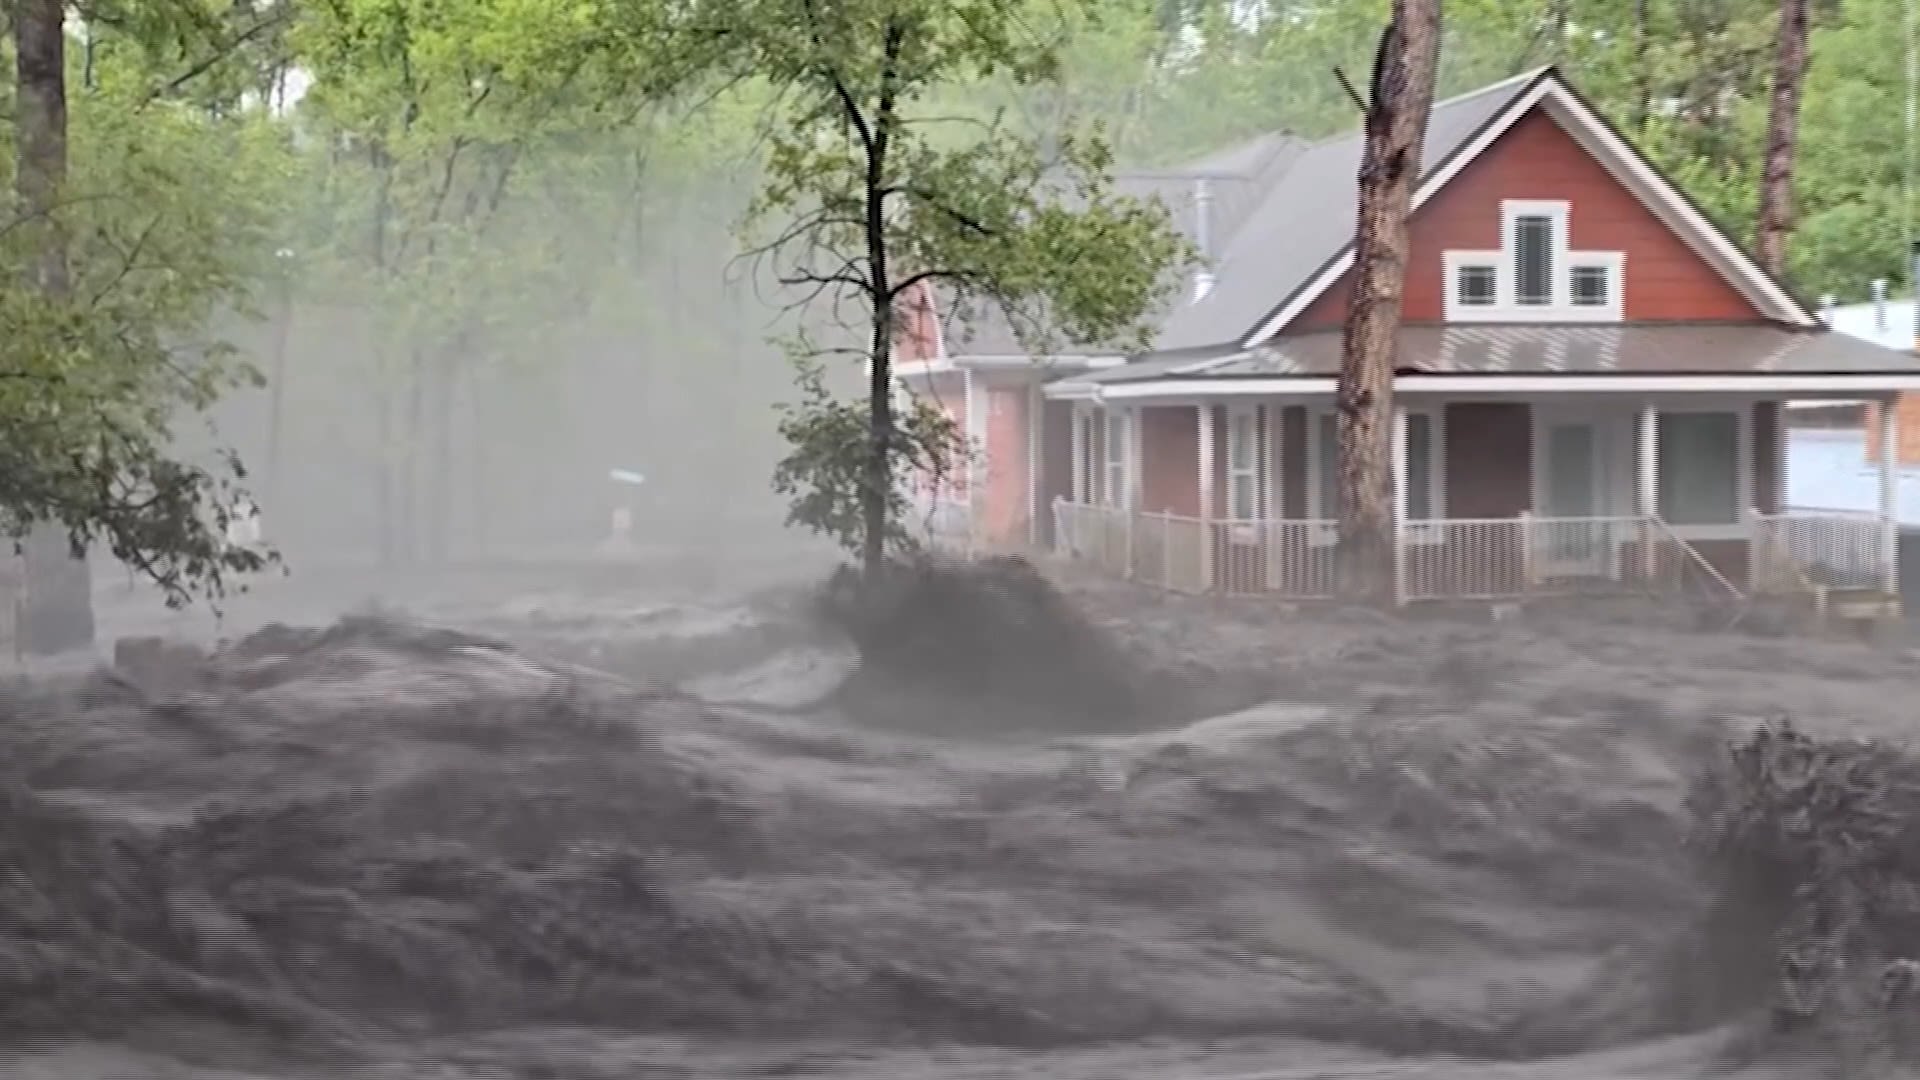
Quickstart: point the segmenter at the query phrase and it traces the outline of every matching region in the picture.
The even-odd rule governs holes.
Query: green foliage
[[[787,522],[832,538],[851,554],[859,554],[865,532],[863,517],[868,491],[866,463],[873,449],[866,403],[837,400],[827,387],[825,369],[803,348],[796,353],[800,401],[779,406],[779,433],[792,449],[776,468],[772,484],[776,493],[789,499]],[[927,401],[915,400],[890,428],[882,450],[888,477],[918,476],[939,484],[968,461],[969,449],[964,435],[950,417]],[[887,547],[908,552],[918,547],[907,496],[899,485],[891,484],[871,495],[884,501]]]
[[[175,428],[234,387],[258,383],[258,374],[226,345],[205,333],[214,316],[248,308],[250,283],[270,259],[290,172],[287,141],[259,114],[232,114],[155,91],[192,81],[158,66],[155,51],[104,24],[92,28],[90,54],[76,58],[84,77],[70,83],[69,181],[49,222],[27,216],[12,196],[12,129],[0,137],[0,307],[0,425],[9,433],[0,457],[0,532],[17,542],[38,524],[61,525],[79,551],[98,545],[153,578],[171,604],[223,593],[228,574],[258,570],[276,558],[272,552],[228,548],[222,536],[245,473],[231,453],[194,463],[175,459]],[[65,298],[25,286],[47,243],[63,247],[70,286]]]
[[[960,320],[990,305],[1007,314],[1031,353],[1044,354],[1057,334],[1083,344],[1143,345],[1149,338],[1145,319],[1173,288],[1191,253],[1159,205],[1113,193],[1108,179],[1112,156],[1098,133],[1060,135],[1047,150],[1012,129],[1001,117],[952,119],[937,108],[943,91],[1000,79],[1022,88],[1055,84],[1061,73],[1058,42],[1040,9],[1021,0],[865,0],[822,7],[807,0],[764,0],[728,14],[727,27],[684,27],[693,40],[726,42],[723,68],[738,77],[764,80],[781,95],[770,121],[762,186],[746,217],[782,285],[800,291],[795,306],[830,310],[866,347],[838,349],[863,356],[871,384],[887,385],[901,308],[924,286],[938,286],[949,313]],[[851,413],[815,402],[817,422],[795,425],[797,467],[784,466],[776,482],[860,483],[801,495],[798,516],[844,536],[839,510],[851,500],[864,504],[865,533],[892,532],[879,518],[895,486],[893,444],[907,438],[882,402],[867,415],[868,436],[848,439]],[[836,451],[854,456],[829,466],[823,456]],[[864,548],[871,565],[881,549],[877,538]],[[820,381],[803,367],[803,385]]]
[[[1721,766],[1701,779],[1691,797],[1700,847],[1728,900],[1774,930],[1773,942],[1751,942],[1752,947],[1774,949],[1778,978],[1773,997],[1777,1031],[1820,1036],[1858,1052],[1868,1032],[1889,1035],[1889,1017],[1920,1005],[1901,977],[1920,939],[1920,851],[1912,842],[1914,824],[1920,821],[1920,760],[1907,750],[1877,741],[1819,739],[1780,721],[1766,725],[1732,748]]]

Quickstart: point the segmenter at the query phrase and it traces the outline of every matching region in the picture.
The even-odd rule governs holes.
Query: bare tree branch
[[[218,44],[212,52],[191,65],[179,75],[144,95],[139,104],[143,107],[176,92],[228,58],[246,44],[288,23],[291,17],[291,6],[281,4],[274,13],[235,35],[232,39]]]

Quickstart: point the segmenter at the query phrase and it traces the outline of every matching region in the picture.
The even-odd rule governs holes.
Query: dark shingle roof
[[[1264,194],[1293,160],[1297,159],[1310,145],[1292,136],[1273,132],[1170,170],[1121,173],[1112,186],[1119,193],[1140,198],[1157,197],[1168,209],[1173,226],[1190,241],[1198,240],[1198,211],[1193,192],[1195,179],[1206,177],[1210,187],[1209,230],[1216,253],[1262,203]],[[1026,353],[1006,315],[992,305],[984,305],[962,324],[959,319],[946,319],[949,354],[956,356],[1018,356]],[[1156,313],[1151,322],[1162,322],[1190,299],[1191,287],[1183,281],[1166,309]],[[1069,355],[1111,354],[1113,350],[1062,341],[1058,350]]]
[[[1201,302],[1177,308],[1163,328],[1157,343],[1160,349],[1178,349],[1238,340],[1342,253],[1353,240],[1358,213],[1358,172],[1364,135],[1359,130],[1302,151],[1266,193],[1259,206],[1227,244],[1216,264],[1217,284]],[[1546,73],[1544,68],[1434,105],[1424,142],[1424,177],[1440,167]]]
[[[1158,323],[1157,350],[1180,350],[1237,340],[1341,253],[1352,240],[1357,216],[1357,178],[1363,135],[1358,131],[1314,144],[1280,133],[1266,134],[1168,171],[1121,175],[1115,190],[1139,196],[1159,196],[1172,213],[1175,225],[1191,240],[1197,235],[1193,181],[1206,176],[1210,189],[1209,229],[1215,284],[1203,301],[1190,304],[1191,289],[1185,282],[1154,320]],[[1544,68],[1435,104],[1423,148],[1427,174],[1439,167],[1547,72]],[[949,323],[949,353],[957,356],[1022,355],[1025,351],[1000,311],[978,311],[965,327]],[[1063,344],[1061,351],[1082,354],[1111,351]]]
[[[1408,326],[1399,333],[1399,370],[1406,374],[1547,374],[1728,375],[1754,373],[1807,374],[1920,374],[1920,357],[1840,334],[1764,324],[1618,324],[1601,326],[1532,325]],[[1162,378],[1211,379],[1335,376],[1339,370],[1342,333],[1335,330],[1282,337],[1243,355],[1230,345],[1210,351],[1220,362],[1197,368],[1208,350],[1193,350],[1175,365],[1142,361],[1076,377],[1074,381],[1109,385]]]

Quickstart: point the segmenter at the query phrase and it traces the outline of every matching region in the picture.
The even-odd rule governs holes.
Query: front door
[[[1542,458],[1538,518],[1533,548],[1536,570],[1545,577],[1589,577],[1610,575],[1613,557],[1615,522],[1609,519],[1608,479],[1609,427],[1590,419],[1548,419],[1542,425],[1540,444]]]

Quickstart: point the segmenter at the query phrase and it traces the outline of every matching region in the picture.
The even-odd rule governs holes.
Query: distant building
[[[1874,299],[1865,303],[1825,308],[1825,315],[1834,330],[1892,349],[1911,351],[1920,343],[1920,327],[1916,327],[1916,306],[1912,299],[1892,299],[1887,296],[1887,281],[1873,282]],[[1898,464],[1920,466],[1920,395],[1908,393],[1899,396],[1895,414]],[[1862,425],[1870,430],[1877,423],[1878,406],[1865,401],[1862,405]],[[1868,462],[1878,462],[1880,446],[1869,438],[1865,448]]]

